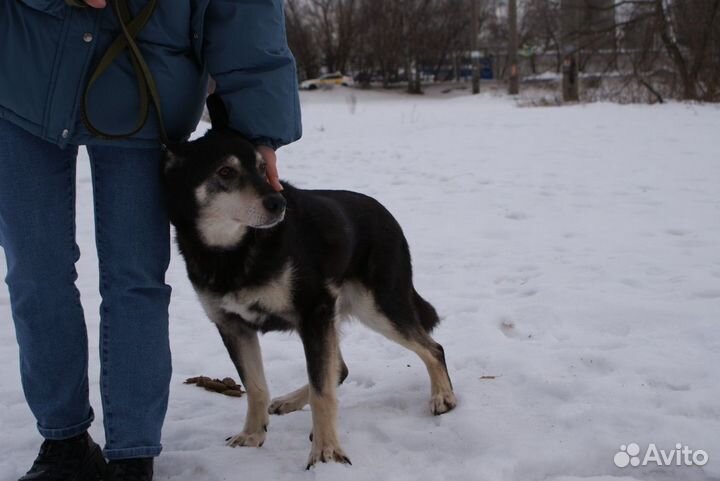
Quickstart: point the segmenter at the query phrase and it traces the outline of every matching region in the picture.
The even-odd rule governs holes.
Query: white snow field
[[[306,472],[311,416],[309,409],[272,419],[263,448],[228,448],[223,439],[242,430],[246,399],[229,398],[182,384],[190,375],[237,376],[214,327],[208,322],[186,277],[182,259],[175,252],[168,278],[174,288],[171,315],[174,373],[162,455],[156,462],[156,479],[184,481],[249,480],[456,480],[460,481],[605,480],[720,480],[720,107],[699,105],[625,106],[603,104],[519,109],[511,99],[489,95],[407,97],[401,94],[342,90],[303,93],[304,139],[280,151],[281,175],[301,187],[351,189],[375,196],[397,216],[410,242],[417,289],[436,306],[444,321],[433,335],[444,346],[459,405],[453,412],[435,418],[429,412],[429,382],[423,364],[411,353],[356,323],[344,325],[342,347],[351,374],[339,391],[339,437],[354,465],[321,464]],[[21,392],[16,346],[6,290],[0,290],[0,480],[14,480],[30,466],[41,440]],[[86,310],[93,354],[97,348],[98,296],[88,164],[84,155],[79,163],[78,237],[82,252],[79,284]],[[295,335],[267,334],[261,340],[272,395],[284,394],[306,382],[301,344]],[[638,443],[640,462],[650,443],[667,452],[679,444],[709,457],[704,466],[657,465],[617,467],[613,460],[623,444]],[[100,417],[97,357],[91,358],[92,403]],[[104,442],[100,418],[90,429],[95,440]]]

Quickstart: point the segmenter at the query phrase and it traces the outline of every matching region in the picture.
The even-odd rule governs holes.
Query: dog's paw
[[[306,469],[308,470],[318,462],[326,463],[332,461],[345,464],[352,465],[351,461],[339,446],[328,445],[324,446],[316,446],[313,442],[313,447],[311,450]]]
[[[442,392],[435,394],[431,397],[430,405],[432,413],[435,415],[440,415],[445,413],[451,410],[456,407],[457,403],[456,397],[452,391],[448,391],[446,392]]]
[[[281,396],[283,397],[274,398],[268,408],[268,413],[272,415],[282,415],[301,410],[308,402],[305,400],[301,400],[296,397]]]
[[[249,433],[245,432],[226,438],[226,445],[233,447],[243,446],[248,447],[262,447],[265,441],[266,435],[266,429],[261,431]]]

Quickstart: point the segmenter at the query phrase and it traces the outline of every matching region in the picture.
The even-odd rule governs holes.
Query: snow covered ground
[[[224,437],[239,432],[246,408],[244,399],[226,398],[181,383],[193,375],[236,376],[215,330],[205,318],[176,254],[168,275],[174,288],[171,317],[174,374],[162,456],[156,462],[156,479],[184,481],[247,480],[492,480],[720,480],[720,121],[719,107],[678,104],[655,106],[582,105],[558,108],[518,108],[511,100],[491,96],[419,97],[340,90],[303,93],[305,138],[280,152],[282,176],[303,187],[354,189],[375,196],[393,212],[404,227],[412,249],[417,289],[438,308],[444,320],[434,336],[443,344],[460,406],[453,412],[434,418],[428,410],[429,382],[420,360],[356,323],[345,326],[342,344],[351,375],[339,391],[341,441],[354,466],[322,465],[306,472],[310,410],[272,418],[267,442],[261,449],[224,447]],[[4,288],[0,301],[0,480],[14,480],[30,465],[40,441],[20,389],[15,340]],[[84,156],[79,166],[79,285],[86,309],[92,346],[97,345],[98,303],[88,164]],[[304,383],[305,369],[299,339],[290,335],[268,334],[261,340],[272,394],[280,395]],[[622,445],[634,442],[644,451],[650,442],[667,452],[678,443],[706,451],[710,459],[704,467],[616,467],[612,460]],[[99,415],[98,362],[91,360],[92,400]],[[99,443],[104,436],[98,419],[90,431]]]

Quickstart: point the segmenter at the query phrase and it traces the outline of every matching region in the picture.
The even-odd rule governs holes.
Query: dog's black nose
[[[264,207],[271,213],[277,213],[282,211],[286,206],[286,200],[279,194],[270,194],[264,198],[262,202]]]

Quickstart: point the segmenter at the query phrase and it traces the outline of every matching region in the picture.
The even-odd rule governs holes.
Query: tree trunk
[[[517,11],[517,0],[509,0],[508,9],[509,35],[509,88],[509,95],[517,95],[519,92],[519,76],[518,53]]]

